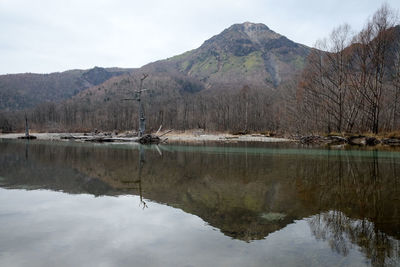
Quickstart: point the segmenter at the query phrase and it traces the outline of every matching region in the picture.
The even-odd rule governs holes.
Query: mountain
[[[202,91],[212,92],[212,94],[226,90],[233,92],[247,86],[258,90],[273,89],[277,88],[286,82],[293,81],[298,73],[300,73],[312,48],[296,43],[281,35],[271,30],[265,25],[246,22],[245,23],[232,25],[221,33],[207,40],[198,48],[174,57],[150,63],[132,72],[131,76],[121,76],[111,79],[100,85],[83,91],[74,97],[73,101],[77,102],[97,104],[102,108],[104,103],[117,99],[125,98],[127,92],[137,90],[139,84],[138,79],[143,72],[150,75],[144,85],[157,95],[173,98],[183,93],[198,93]]]
[[[106,130],[121,129],[136,129],[137,102],[121,100],[133,99],[135,90],[139,89],[140,79],[143,73],[150,74],[144,83],[144,108],[148,118],[146,126],[149,130],[163,126],[173,129],[191,129],[198,128],[222,131],[235,131],[253,129],[276,129],[281,125],[279,120],[283,111],[280,96],[289,85],[293,85],[304,66],[311,49],[303,45],[298,44],[260,24],[246,22],[233,25],[206,41],[198,48],[174,57],[150,63],[138,69],[123,70],[95,68],[91,70],[74,70],[61,73],[4,75],[0,76],[0,111],[10,111],[34,108],[30,117],[32,129],[55,131],[88,131],[95,128]],[[0,128],[4,131],[20,130],[23,124],[23,113],[0,112]],[[43,102],[59,102],[63,104],[37,105]]]
[[[88,70],[72,70],[58,73],[42,74],[35,74],[31,73],[17,74],[0,75],[0,110],[15,110],[33,107],[40,103],[48,101],[58,101],[70,98],[83,90],[102,83],[112,77],[128,73],[132,70],[129,69],[107,68],[96,67]]]
[[[151,82],[160,85],[160,80],[163,88],[175,88],[179,91],[195,93],[204,89],[239,88],[246,86],[262,88],[276,88],[283,82],[291,80],[303,67],[306,59],[311,49],[303,45],[298,44],[271,30],[265,25],[247,22],[233,25],[222,32],[206,41],[198,48],[168,59],[150,63],[135,71],[137,73],[149,73]],[[51,101],[55,102],[68,99],[91,87],[95,87],[116,76],[122,76],[103,86],[112,96],[126,79],[123,75],[135,70],[131,69],[105,68],[95,67],[89,70],[72,70],[59,73],[43,74],[34,74],[30,73],[20,74],[0,75],[0,110],[19,110],[33,107],[40,103]],[[93,88],[91,95],[96,94],[97,90]]]
[[[189,77],[194,78],[204,83],[206,88],[215,87],[219,87],[222,85],[247,85],[275,87],[279,86],[283,82],[292,79],[294,74],[301,70],[311,49],[306,46],[296,43],[281,35],[271,30],[265,25],[247,22],[233,25],[219,34],[204,42],[199,48],[174,57],[149,64],[143,67],[141,71],[158,73],[162,72],[179,73]]]

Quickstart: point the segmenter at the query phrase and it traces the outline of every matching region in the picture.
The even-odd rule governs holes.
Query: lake
[[[293,144],[216,144],[140,146],[135,144],[97,144],[66,142],[0,140],[0,266],[384,266],[400,266],[400,151],[342,150],[303,147]]]

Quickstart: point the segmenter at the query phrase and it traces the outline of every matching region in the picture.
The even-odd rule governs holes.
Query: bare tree
[[[352,39],[350,37],[350,27],[345,24],[333,30],[329,38],[318,42],[316,46],[318,48],[311,53],[299,87],[299,93],[302,97],[303,104],[302,113],[308,117],[309,124],[314,129],[329,131],[334,130],[340,132],[344,131],[351,132],[355,128],[359,130],[367,129],[376,134],[382,127],[382,118],[387,122],[390,98],[390,92],[388,82],[391,78],[388,74],[388,69],[393,69],[388,58],[393,49],[394,32],[392,28],[397,21],[394,11],[384,4],[367,22],[363,30]],[[394,98],[396,103],[393,108],[397,110],[397,100],[400,94],[395,90]]]
[[[378,134],[380,127],[380,118],[384,96],[387,92],[387,87],[385,83],[387,68],[387,58],[389,51],[389,46],[392,41],[394,36],[389,29],[395,26],[396,18],[394,11],[389,8],[385,3],[373,16],[366,24],[364,28],[357,36],[355,40],[358,44],[356,51],[355,78],[353,78],[353,86],[362,97],[365,105],[364,110],[368,123],[368,127],[373,133]]]
[[[398,45],[397,44],[397,49],[394,61],[394,66],[392,82],[393,84],[394,95],[392,109],[391,115],[392,123],[391,128],[395,130],[398,126],[400,114],[399,115],[400,95],[400,41]]]

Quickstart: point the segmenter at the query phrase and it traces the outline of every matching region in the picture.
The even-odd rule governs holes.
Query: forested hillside
[[[32,73],[16,74],[0,75],[0,110],[4,111],[11,110],[19,110],[27,108],[32,108],[41,103],[46,102],[55,102],[70,98],[83,90],[102,83],[112,77],[127,73],[132,70],[127,69],[111,68],[102,68],[97,67],[87,70],[72,70],[63,72],[46,74],[36,74]]]

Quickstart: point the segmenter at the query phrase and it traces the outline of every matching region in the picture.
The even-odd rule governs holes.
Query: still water
[[[155,147],[121,144],[93,144],[66,142],[19,141],[0,140],[0,266],[400,266],[400,151],[334,150],[305,148],[286,144],[165,145]]]

